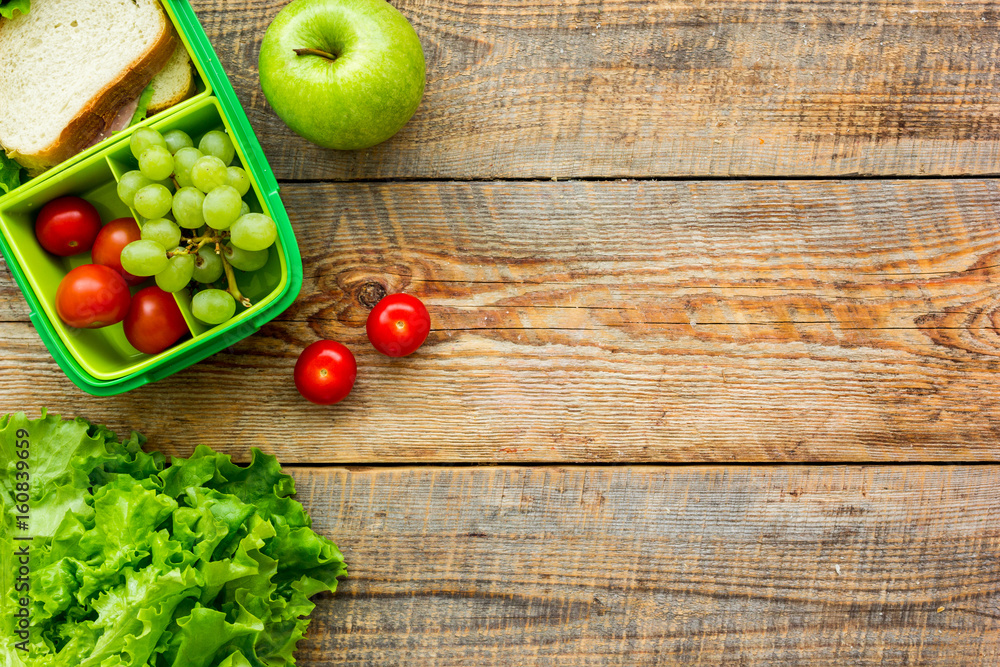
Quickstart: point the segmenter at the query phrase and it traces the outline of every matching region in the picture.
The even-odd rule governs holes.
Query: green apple
[[[294,0],[277,15],[265,34],[259,57],[259,67],[262,90],[277,115],[295,132],[320,146],[342,150],[366,148],[386,140],[400,130],[416,111],[423,94],[425,79],[425,63],[420,41],[406,18],[384,0]]]

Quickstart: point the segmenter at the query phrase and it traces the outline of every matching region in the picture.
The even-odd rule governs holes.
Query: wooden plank
[[[299,232],[309,278],[298,302],[283,318],[234,352],[124,400],[114,416],[150,415],[142,429],[177,440],[171,416],[185,413],[193,381],[207,412],[226,412],[227,399],[210,395],[217,384],[239,397],[248,378],[255,378],[267,407],[296,417],[297,431],[288,438],[267,412],[231,417],[248,444],[289,439],[290,455],[307,461],[440,460],[878,460],[995,458],[996,403],[990,389],[997,367],[993,325],[996,186],[988,182],[710,184],[624,183],[389,185],[286,188],[286,196]],[[420,294],[432,305],[437,331],[419,356],[391,363],[364,344],[361,288],[371,282]],[[306,407],[290,387],[289,374],[297,350],[320,335],[346,340],[358,351],[363,376],[353,400],[335,410]],[[12,349],[30,405],[50,404],[67,389],[49,364],[24,366],[24,358],[41,356],[28,335],[23,353]],[[21,391],[8,394],[6,411],[27,397]],[[189,446],[209,435],[193,432],[179,441]],[[416,449],[388,443],[420,441]]]
[[[610,0],[520,2],[484,0],[399,0],[393,3],[412,21],[423,43],[428,65],[426,98],[412,121],[394,140],[374,149],[352,153],[322,150],[295,136],[270,110],[260,90],[256,60],[266,27],[285,3],[250,0],[194,0],[194,5],[234,85],[279,179],[493,178],[654,176],[979,174],[996,173],[1000,150],[1000,86],[997,79],[999,4],[994,0],[942,2],[931,0],[786,1],[704,0],[698,2]]]
[[[989,181],[620,183],[590,182],[298,185],[284,190],[303,253],[307,280],[297,302],[275,322],[233,349],[172,378],[113,400],[89,399],[68,385],[26,324],[3,324],[0,412],[44,405],[143,431],[185,453],[200,441],[231,448],[244,458],[250,445],[278,446],[284,460],[309,462],[760,461],[967,461],[1000,459],[1000,340],[997,336],[1000,190]],[[364,334],[366,290],[376,287],[416,294],[429,304],[435,328],[424,348],[407,359],[390,360],[373,351]],[[333,409],[311,406],[296,394],[290,377],[298,351],[321,336],[343,341],[357,354],[361,374],[351,399]],[[200,426],[209,414],[217,430]]]
[[[296,469],[299,495],[315,519],[315,528],[341,544],[351,573],[335,597],[320,600],[311,633],[297,655],[304,666],[433,665],[445,666],[584,665],[994,665],[1000,662],[999,526],[998,467],[948,466],[830,467],[536,468]]]

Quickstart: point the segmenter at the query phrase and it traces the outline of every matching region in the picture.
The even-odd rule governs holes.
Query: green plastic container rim
[[[301,257],[287,213],[279,196],[278,184],[228,78],[188,0],[160,0],[190,51],[195,64],[206,79],[207,92],[215,96],[245,161],[248,170],[256,182],[261,196],[277,226],[287,270],[282,291],[267,308],[246,319],[238,320],[208,336],[200,343],[180,353],[169,355],[153,366],[134,374],[112,380],[100,380],[87,373],[70,353],[53,328],[18,262],[5,236],[0,233],[0,246],[9,268],[30,307],[30,318],[45,345],[61,368],[78,387],[94,396],[110,396],[120,394],[161,379],[196,363],[247,337],[290,306],[301,290],[303,278]],[[61,171],[92,154],[87,151],[29,182],[32,187],[58,177]],[[148,124],[148,120],[121,133],[121,137],[129,136],[136,128]],[[0,198],[1,202],[20,188]],[[159,114],[155,119],[160,120],[167,117]],[[188,106],[183,103],[176,110]]]

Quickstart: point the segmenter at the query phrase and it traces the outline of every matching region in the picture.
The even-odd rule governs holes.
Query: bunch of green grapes
[[[250,191],[251,182],[244,169],[231,165],[235,156],[234,144],[225,132],[214,130],[204,134],[196,148],[189,134],[174,129],[163,134],[150,128],[139,128],[132,136],[130,146],[139,168],[123,175],[117,187],[120,199],[140,215],[141,239],[126,245],[121,254],[122,268],[137,276],[154,276],[157,285],[166,292],[178,292],[193,282],[198,284],[192,302],[193,315],[206,324],[221,324],[234,316],[237,302],[249,307],[250,302],[240,294],[232,268],[253,272],[267,264],[269,249],[277,238],[277,227],[269,216],[252,212],[242,198]],[[226,280],[225,290],[214,287],[224,276]]]

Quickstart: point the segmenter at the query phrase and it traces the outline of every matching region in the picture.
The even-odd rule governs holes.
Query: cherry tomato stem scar
[[[353,355],[349,349],[337,342],[326,340],[319,340],[306,347],[300,354],[295,366],[293,376],[296,387],[303,397],[312,402],[322,405],[331,405],[337,403],[349,394],[357,376],[357,366]]]
[[[426,308],[416,297],[403,293],[399,293],[386,296],[377,303],[369,314],[366,323],[366,332],[371,343],[378,351],[391,357],[405,356],[416,350],[427,338],[430,328],[430,317]]]

